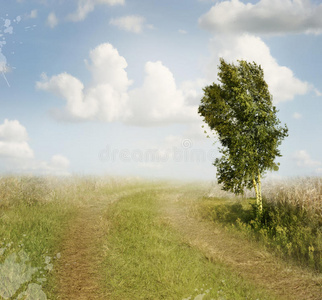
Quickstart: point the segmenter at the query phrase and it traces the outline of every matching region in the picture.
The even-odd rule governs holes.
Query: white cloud
[[[90,51],[90,55],[91,63],[85,61],[87,66],[90,71],[92,75],[94,85],[108,83],[113,86],[116,90],[121,91],[126,91],[128,87],[132,84],[132,81],[128,79],[127,74],[125,70],[128,66],[125,58],[118,54],[118,50],[110,44],[106,43],[98,46],[94,49]]]
[[[54,12],[52,12],[48,15],[47,20],[47,25],[51,28],[53,28],[57,26],[58,22],[58,20]]]
[[[187,104],[192,105],[199,105],[200,101],[203,96],[203,89],[209,82],[210,81],[204,78],[199,78],[195,80],[185,81],[183,82],[180,87],[184,95],[185,101]]]
[[[49,79],[45,76],[42,82],[36,82],[36,88],[49,91],[68,101],[64,112],[60,111],[55,113],[67,119],[89,120],[96,119],[109,122],[117,120],[121,120],[127,116],[127,90],[132,82],[128,78],[125,69],[127,65],[126,61],[111,44],[101,44],[90,52],[91,63],[85,61],[88,68],[92,74],[92,83],[85,88],[83,83],[78,79],[69,74],[64,73],[54,76]]]
[[[36,83],[36,88],[51,92],[66,100],[67,104],[63,111],[56,111],[56,117],[71,120],[98,120],[110,122],[115,121],[120,121],[140,125],[162,124],[167,123],[190,122],[198,119],[197,106],[187,103],[184,92],[177,88],[174,77],[170,70],[160,62],[147,62],[145,68],[146,75],[144,81],[143,86],[135,89],[129,92],[128,89],[132,82],[128,77],[126,72],[127,62],[111,44],[102,44],[90,52],[90,62],[85,62],[92,76],[92,83],[85,87],[83,83],[78,79],[67,73],[62,73],[49,78],[44,75],[42,81]]]
[[[38,174],[67,175],[68,173],[69,163],[68,159],[61,155],[54,155],[49,162],[43,161],[39,161],[34,158],[34,153],[28,143],[28,134],[26,128],[17,120],[11,120],[5,119],[3,124],[0,125],[0,161],[4,163],[10,171],[16,170],[17,173],[26,172],[30,172]]]
[[[217,68],[220,56],[231,63],[240,60],[254,61],[263,67],[266,82],[267,82],[275,104],[284,101],[292,100],[298,95],[303,95],[313,90],[318,96],[319,94],[314,86],[296,77],[292,70],[286,66],[280,65],[277,61],[271,54],[269,48],[262,39],[254,34],[259,34],[302,33],[317,33],[320,29],[322,34],[322,20],[320,17],[322,10],[322,4],[317,6],[309,0],[261,0],[254,4],[250,3],[244,3],[239,0],[233,0],[218,2],[204,15],[199,19],[199,23],[202,28],[209,30],[215,34],[211,42],[212,59],[208,65],[206,77],[209,83],[217,80]]]
[[[4,123],[0,125],[0,140],[5,141],[12,142],[10,141],[20,142],[24,142],[28,140],[28,135],[26,129],[16,120],[10,121],[7,119],[5,119]]]
[[[302,114],[301,114],[297,112],[296,111],[293,115],[293,118],[296,119],[301,119],[302,118]]]
[[[145,24],[145,18],[144,18],[140,16],[130,15],[132,16],[128,16],[112,19],[111,18],[110,24],[115,26],[123,30],[135,33],[137,33],[137,34],[142,32]]]
[[[298,79],[290,69],[285,66],[279,65],[275,58],[271,55],[269,47],[265,44],[261,38],[246,34],[240,35],[219,35],[213,38],[211,45],[213,56],[209,65],[207,77],[209,81],[214,81],[217,77],[217,66],[219,63],[219,58],[222,57],[229,62],[235,62],[239,59],[247,60],[251,62],[254,61],[263,67],[265,79],[274,98],[275,104],[283,101],[292,100],[297,95],[302,95],[307,93],[311,88],[309,84]]]
[[[31,158],[35,155],[32,150],[27,143],[28,139],[28,135],[26,129],[16,120],[12,121],[5,119],[4,123],[0,125],[0,157],[19,158]]]
[[[65,157],[61,155],[55,155],[53,156],[52,156],[50,164],[53,168],[60,169],[67,169],[70,165],[70,164],[69,160]]]
[[[317,167],[322,165],[321,161],[317,161],[313,160],[307,152],[306,150],[301,150],[294,153],[293,157],[295,159],[297,166],[302,167]]]
[[[68,20],[76,22],[84,20],[87,16],[88,14],[94,10],[96,5],[104,4],[112,6],[115,5],[123,5],[125,2],[125,0],[78,0],[78,5],[77,10],[73,13],[68,15],[67,18]]]
[[[174,77],[170,70],[162,64],[159,60],[158,62],[147,62],[145,66],[146,75],[144,81],[143,86],[133,90],[129,93],[130,97],[130,105],[132,113],[132,118],[129,119],[129,122],[141,125],[164,123],[171,122],[173,123],[194,121],[198,120],[197,110],[197,106],[187,105],[185,99],[183,91],[177,88]]]
[[[8,142],[0,141],[0,157],[15,158],[32,158],[33,156],[33,152],[31,148],[29,146],[27,142]]]
[[[296,33],[307,33],[322,34],[322,4],[315,4],[308,0],[261,0],[254,4],[250,3],[245,4],[239,0],[232,0],[230,1],[222,1],[217,3],[204,15],[199,20],[200,26],[215,33],[243,33],[245,32],[259,34],[273,34]]]

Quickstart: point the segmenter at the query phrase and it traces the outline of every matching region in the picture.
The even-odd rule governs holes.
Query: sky
[[[244,59],[261,65],[281,121],[289,127],[289,134],[280,147],[283,157],[276,159],[281,164],[280,171],[266,174],[267,178],[279,178],[303,176],[321,176],[322,172],[322,54],[322,0],[229,0],[225,1],[197,0],[21,0],[0,0],[0,173],[4,174],[136,176],[150,178],[164,178],[212,180],[216,178],[216,168],[212,165],[219,152],[215,136],[204,126],[198,110],[204,87],[217,81],[218,66],[220,57],[231,63]]]

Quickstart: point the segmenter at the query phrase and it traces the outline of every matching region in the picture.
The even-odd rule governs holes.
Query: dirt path
[[[276,295],[278,299],[296,299],[317,300],[321,299],[322,289],[322,276],[315,276],[311,273],[294,266],[289,265],[278,259],[268,252],[254,244],[230,234],[226,231],[191,215],[191,208],[196,196],[182,193],[180,188],[171,191],[164,188],[160,189],[164,216],[168,221],[184,238],[190,244],[203,252],[206,257],[215,263],[222,263],[242,277],[253,282],[257,285],[266,289],[271,293]],[[106,299],[100,286],[102,279],[98,271],[103,258],[102,237],[106,235],[109,227],[108,220],[101,218],[108,205],[126,195],[137,192],[137,188],[113,195],[105,196],[105,198],[82,202],[77,209],[77,215],[72,221],[64,239],[60,262],[56,269],[56,275],[59,280],[59,299],[71,300],[76,299]]]
[[[98,246],[100,243],[100,238],[104,233],[102,223],[102,219],[100,218],[101,210],[100,206],[92,206],[88,205],[79,209],[78,215],[72,224],[66,236],[63,248],[61,252],[61,259],[57,274],[59,281],[59,299],[103,299],[99,286],[100,278],[95,267],[99,265],[100,261],[100,250]]]
[[[174,193],[169,198],[169,193],[164,195],[165,203],[165,214],[170,222],[184,237],[187,242],[193,246],[198,248],[206,255],[209,260],[222,263],[241,276],[268,290],[280,299],[320,300],[322,296],[322,276],[315,275],[310,272],[295,266],[291,266],[273,256],[269,252],[246,240],[241,239],[228,233],[224,229],[219,228],[214,225],[191,216],[191,204],[185,200],[190,196]]]
[[[99,272],[100,266],[104,256],[103,241],[102,237],[106,235],[109,227],[108,222],[102,216],[107,207],[111,204],[127,194],[136,192],[141,189],[132,189],[126,191],[105,195],[95,198],[82,200],[77,207],[77,216],[72,220],[64,238],[60,261],[56,271],[56,277],[59,281],[58,291],[59,295],[57,299],[76,300],[106,299],[101,288],[102,279]]]

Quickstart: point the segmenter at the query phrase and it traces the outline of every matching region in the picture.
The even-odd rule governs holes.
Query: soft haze
[[[285,139],[281,147],[280,170],[267,177],[318,176],[322,175],[322,112],[322,18],[322,2],[315,0],[273,0],[247,1],[237,0],[225,1],[187,0],[183,1],[129,0],[28,0],[12,1],[0,0],[0,173],[69,175],[74,174],[96,174],[141,176],[150,178],[215,179],[216,171],[212,163],[218,155],[216,139],[206,128],[202,128],[202,121],[197,112],[203,87],[217,80],[217,67],[220,56],[231,63],[239,59],[254,61],[262,66],[281,121],[289,126],[289,137]]]

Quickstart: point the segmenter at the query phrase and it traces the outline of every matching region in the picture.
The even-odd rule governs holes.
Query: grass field
[[[288,258],[305,266],[310,267],[320,272],[322,271],[322,178],[296,178],[298,179],[276,182],[268,182],[263,188],[264,208],[263,216],[261,220],[256,219],[254,207],[255,203],[255,199],[241,199],[237,200],[230,195],[222,193],[221,197],[215,196],[221,194],[218,190],[218,185],[214,187],[209,194],[204,196],[199,206],[199,210],[202,216],[224,226],[229,230],[237,229],[247,235],[256,239],[284,258]]]
[[[80,177],[60,178],[21,177],[2,177],[0,181],[0,299],[213,299],[320,299],[322,279],[320,271],[321,239],[321,179],[300,179],[301,184],[291,181],[264,191],[267,215],[264,224],[253,223],[251,207],[248,200],[241,200],[221,192],[217,185],[206,183],[152,182],[129,178]],[[294,216],[286,222],[288,215]]]

